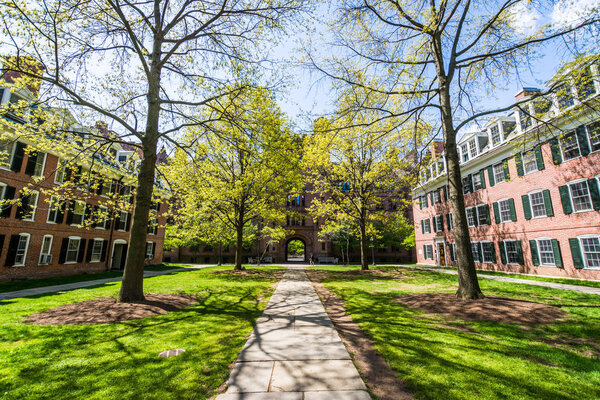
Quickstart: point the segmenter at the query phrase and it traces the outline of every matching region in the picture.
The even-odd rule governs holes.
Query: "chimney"
[[[443,141],[439,140],[435,140],[431,143],[430,148],[430,150],[432,158],[435,158],[441,155],[444,150],[444,145]]]
[[[519,101],[520,100],[540,93],[541,92],[539,88],[523,87],[515,96],[515,100]]]
[[[29,56],[21,56],[17,57],[13,56],[9,56],[2,59],[2,71],[0,79],[10,84],[24,84],[37,99],[42,82],[41,78],[45,69],[42,63]]]

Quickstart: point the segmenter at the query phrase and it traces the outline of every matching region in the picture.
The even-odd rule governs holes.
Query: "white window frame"
[[[82,238],[78,236],[69,236],[68,238],[69,240],[67,244],[67,248],[65,254],[65,260],[64,264],[75,264],[79,261],[77,261],[79,255],[79,251],[81,244],[81,242]],[[69,251],[69,247],[71,243],[72,240],[77,240],[77,248],[76,252],[75,259],[74,261],[68,261]]]
[[[47,217],[46,223],[51,224],[56,224],[56,222],[51,220],[50,221],[50,216],[53,210],[53,200],[55,199],[59,199],[59,196],[57,195],[51,195],[50,198]],[[58,208],[54,211],[58,212],[59,210],[59,208]]]
[[[81,215],[81,221],[82,222],[78,223],[71,222],[70,226],[80,226],[84,223],[85,219],[85,215],[87,203],[84,201],[75,200],[75,206],[72,211],[73,217],[74,219],[75,215]],[[83,213],[81,214],[76,214],[75,211],[75,207],[80,204],[83,204]]]
[[[426,234],[430,234],[431,232],[431,222],[428,224],[427,224],[424,222],[423,223],[423,232]],[[422,221],[429,221],[431,220],[428,218],[426,218]]]
[[[90,263],[92,263],[101,262],[102,254],[102,250],[104,239],[100,238],[94,238],[90,240],[94,241],[93,242],[91,248]],[[100,250],[98,254],[97,253],[97,258],[95,261],[94,256],[94,252],[96,244],[96,243],[100,243]]]
[[[145,255],[145,260],[150,260],[154,258],[154,254],[152,254],[152,257],[149,257],[148,250],[148,245],[150,245],[150,249],[152,249],[154,245],[152,241],[148,241],[146,242]]]
[[[30,196],[34,194],[35,194],[35,201],[33,204],[33,206],[31,202],[29,205],[32,209],[32,210],[29,217],[23,219],[23,221],[32,222],[36,221],[35,220],[35,215],[37,210],[37,206],[39,198],[39,192],[37,191],[30,191],[29,194]]]
[[[6,170],[10,171],[10,170],[14,156],[15,150],[15,146],[17,142],[16,140],[6,139],[2,140],[10,143],[10,147],[7,161],[6,165],[2,164],[0,164],[0,169]]]
[[[42,257],[46,255],[51,255],[52,253],[53,235],[47,234],[45,235],[44,235],[41,243],[40,254],[38,265],[46,265],[49,263],[42,263]],[[44,254],[44,244],[47,238],[51,239],[49,241],[48,252]]]
[[[37,154],[36,161],[36,165],[34,168],[34,172],[32,176],[35,177],[40,177],[44,176],[45,167],[47,159],[47,153],[43,152],[38,152]],[[41,167],[41,172],[40,174],[36,174],[35,169],[35,167],[37,167],[39,160],[40,154],[43,154],[43,159]]]
[[[446,215],[449,215],[448,222],[448,230],[453,230],[453,216],[452,212],[450,212]]]
[[[489,127],[490,131],[490,141],[491,147],[495,147],[503,143],[503,136],[500,128],[498,123],[497,123]],[[494,143],[494,128],[496,128],[498,136],[499,139],[497,143]]]
[[[497,201],[498,206],[500,221],[501,223],[512,222],[512,220],[510,212],[510,203],[508,198],[504,198],[506,199],[501,199]],[[501,207],[501,203],[502,203],[505,202],[508,206],[508,219],[503,219],[503,215]]]
[[[105,220],[104,218],[101,223],[96,223],[95,229],[106,230],[105,226],[107,221],[110,220],[110,212],[108,208],[104,206],[98,206],[98,212],[106,216]],[[97,215],[93,217],[95,218],[99,217]]]
[[[483,262],[479,259],[479,242],[470,241],[471,247],[471,252],[473,256],[474,262],[479,263]],[[477,248],[477,252],[474,252],[473,250],[473,246],[476,246]]]
[[[9,186],[6,183],[2,182],[0,182],[0,200],[2,200],[4,199],[6,187]]]
[[[539,262],[540,266],[547,267],[556,267],[556,260],[553,249],[552,244],[552,240],[554,239],[547,237],[539,237],[535,239],[537,250]],[[551,249],[552,257],[554,261],[552,264],[544,263],[542,259],[542,254],[540,245],[540,241],[549,241]]]
[[[474,227],[476,226],[477,216],[477,211],[475,207],[467,207],[466,209],[465,207],[465,212],[467,219],[468,227]],[[472,211],[473,213],[473,224],[470,223],[469,216],[469,211]]]
[[[511,262],[509,261],[509,257],[507,243],[511,242],[515,243],[518,241],[515,239],[505,239],[504,241],[503,239],[505,256],[507,263],[507,265],[520,265],[518,261],[518,259],[517,262]],[[515,250],[516,248],[516,243],[515,245]]]
[[[577,131],[572,131],[561,137],[559,137],[559,141],[561,153],[562,160],[567,161],[568,161],[579,158],[582,156],[581,152],[581,148],[579,142],[576,132]],[[579,154],[576,157],[568,158],[565,155],[564,143],[564,139],[566,136],[570,136],[571,134],[575,140],[576,146],[577,144],[577,149]]]
[[[482,240],[481,242],[480,240],[482,257],[481,263],[491,263],[495,262],[491,259],[490,260],[486,260],[484,246],[482,245],[486,244],[490,244],[491,245],[494,252],[495,252],[494,243],[490,241],[484,240]]]
[[[128,213],[125,211],[120,211],[120,213],[119,224],[123,223],[123,229],[120,228],[115,226],[115,230],[123,232],[127,231],[126,230],[127,225],[127,221]],[[125,217],[124,219],[122,218]]]
[[[476,138],[473,138],[467,142],[470,160],[476,158],[479,153],[478,145],[477,141],[478,142]],[[473,153],[474,151],[474,155]]]
[[[529,199],[531,214],[532,219],[540,218],[544,218],[547,217],[547,213],[545,201],[543,194],[543,190],[535,190],[528,193],[527,194]],[[540,194],[542,197],[542,202],[544,213],[544,215],[536,216],[534,210],[534,206],[532,196],[536,194]]]
[[[522,157],[523,171],[524,175],[527,175],[536,172],[540,171],[539,170],[537,163],[537,159],[535,151],[533,149],[522,153]],[[533,156],[533,164],[535,167],[535,169],[531,171],[528,171],[526,167],[527,163],[526,162],[526,158],[524,157],[529,154]]]
[[[473,190],[474,192],[483,189],[483,186],[480,173],[473,173],[475,174],[471,174],[471,179],[473,186]],[[476,178],[474,177],[478,177],[477,178],[479,186],[478,188],[475,180]]]
[[[483,204],[479,204],[474,207],[476,216],[477,224],[479,226],[483,225],[487,225],[487,217],[486,219],[483,223],[480,221],[480,217],[481,213],[479,212],[479,208],[485,206],[485,204],[481,203]]]
[[[586,178],[583,178],[571,181],[570,181],[566,183],[569,193],[569,198],[571,203],[572,213],[588,212],[593,210],[593,204],[590,191],[589,185]],[[589,201],[590,207],[587,209],[580,210],[576,210],[574,204],[572,191],[571,186],[572,185],[584,182],[582,183],[585,183],[587,190],[587,196]]]
[[[434,221],[435,227],[437,232],[442,232],[443,230],[443,215],[439,214],[434,216]],[[442,224],[438,224],[438,221],[442,222],[440,223]],[[438,225],[441,225],[441,230],[440,228]]]
[[[17,244],[17,251],[15,255],[15,262],[13,265],[15,267],[23,267],[26,265],[27,255],[30,243],[31,235],[28,233],[20,233],[19,236],[20,236],[19,241]],[[25,249],[23,255],[23,261],[19,263],[16,262],[16,259],[18,255],[18,250],[20,242],[22,237],[26,237],[26,242]]]
[[[495,184],[499,184],[504,182],[506,181],[505,177],[504,168],[504,162],[500,162],[500,163],[493,165],[493,169],[494,177]],[[497,167],[500,167],[501,171],[501,180],[498,179],[498,173],[496,170]]]
[[[59,185],[64,183],[65,169],[65,161],[59,158],[57,161],[57,166],[54,175],[54,183]]]
[[[585,125],[586,132],[586,136],[587,138],[590,151],[590,153],[594,153],[600,151],[600,148],[596,150],[593,150],[592,146],[591,137],[591,133],[589,127],[592,125],[597,124],[598,126],[599,132],[600,130],[600,120],[592,122],[589,124]]]
[[[581,235],[577,236],[580,248],[583,264],[584,262],[584,269],[593,270],[600,270],[600,267],[590,267],[588,264],[587,257],[586,259],[584,248],[582,241],[584,239],[597,239],[600,243],[600,235],[594,234],[584,234],[586,235]]]

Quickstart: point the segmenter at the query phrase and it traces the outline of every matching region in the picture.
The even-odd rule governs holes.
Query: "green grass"
[[[513,324],[484,321],[473,322],[431,314],[409,308],[392,300],[403,294],[419,292],[453,292],[457,289],[456,276],[427,271],[387,267],[381,269],[403,271],[402,278],[391,274],[346,274],[348,268],[331,266],[318,269],[327,271],[324,285],[344,299],[349,314],[373,340],[376,348],[405,382],[417,399],[600,399],[600,317],[599,296],[570,291],[481,279],[480,283],[484,294],[515,298],[553,305],[568,313],[566,320],[544,325],[521,326]]]
[[[185,271],[145,279],[145,293],[187,293],[199,297],[199,303],[186,309],[158,316],[112,324],[77,326],[37,326],[22,324],[24,317],[33,313],[65,304],[117,294],[120,284],[114,283],[64,292],[0,301],[0,399],[208,399],[228,377],[230,364],[235,360],[253,326],[254,321],[261,313],[271,293],[270,286],[274,281],[273,268],[262,268],[262,274],[248,276],[214,273],[218,268]],[[158,358],[158,352],[175,348],[183,348],[187,351],[180,356],[169,358]],[[261,294],[266,295],[264,300],[259,300]]]
[[[481,270],[477,270],[477,274],[482,274],[498,276],[503,276],[515,278],[531,280],[549,282],[573,285],[593,287],[600,288],[600,281],[589,280],[575,279],[556,278],[535,276],[519,274],[514,274],[506,273],[495,271]]]

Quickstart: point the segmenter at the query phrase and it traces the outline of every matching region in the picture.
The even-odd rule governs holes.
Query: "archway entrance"
[[[306,244],[302,239],[294,238],[287,242],[285,250],[286,250],[286,262],[306,262]]]

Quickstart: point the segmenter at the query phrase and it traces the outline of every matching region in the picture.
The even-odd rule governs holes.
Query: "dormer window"
[[[557,89],[556,93],[558,105],[559,110],[563,110],[574,105],[574,100],[570,86],[566,84],[561,84]]]
[[[131,156],[132,152],[130,151],[118,151],[117,154],[117,161],[120,163],[124,163],[128,161]]]
[[[530,115],[528,110],[519,110],[519,117],[521,129],[521,131],[525,131],[531,127],[532,125],[532,120],[531,115]]]
[[[586,67],[588,68],[584,68],[580,75],[577,77],[576,88],[577,94],[580,100],[586,99],[596,93],[596,91],[592,74],[590,67]]]
[[[501,143],[502,140],[501,139],[500,133],[498,125],[493,125],[490,130],[492,139],[492,145],[495,146]]]
[[[547,98],[543,97],[539,97],[541,98],[538,98],[533,101],[533,105],[535,114],[538,118],[544,115],[549,112],[552,105],[552,102]]]
[[[468,142],[469,149],[469,152],[470,158],[475,158],[477,155],[477,145],[475,139],[474,139]]]
[[[513,132],[516,126],[516,122],[514,121],[503,121],[502,123],[502,127],[504,138],[506,139],[509,134]]]
[[[463,163],[468,161],[469,160],[469,156],[467,144],[462,144],[461,147],[462,161]]]

